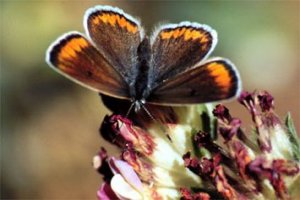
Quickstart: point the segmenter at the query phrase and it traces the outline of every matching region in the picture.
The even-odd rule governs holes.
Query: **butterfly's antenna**
[[[164,132],[168,139],[172,142],[172,140],[168,133],[167,132],[164,126],[157,120],[156,120],[153,116],[145,106],[144,104],[141,104],[142,107],[151,119],[157,123],[162,131]]]
[[[125,116],[127,119],[129,115],[133,108],[135,103],[133,101],[129,108]],[[120,126],[120,128],[123,126],[124,122],[122,122]]]
[[[133,108],[135,104],[133,101],[129,108],[126,114],[126,118],[128,118],[129,115]]]

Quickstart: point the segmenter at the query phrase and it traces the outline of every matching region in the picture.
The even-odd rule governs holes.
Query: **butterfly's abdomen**
[[[134,99],[137,100],[145,99],[147,96],[148,95],[144,95],[148,93],[147,88],[149,64],[150,56],[150,46],[148,38],[144,38],[144,39],[139,46],[137,50],[138,52],[138,63],[136,69],[138,70],[137,75],[137,79],[136,77],[134,87],[135,91],[135,95]]]

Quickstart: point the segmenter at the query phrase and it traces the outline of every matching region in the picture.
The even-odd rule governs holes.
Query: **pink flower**
[[[105,117],[101,129],[101,134],[105,139],[119,147],[121,151],[118,158],[108,155],[102,148],[94,159],[94,166],[103,176],[104,182],[97,193],[99,199],[185,199],[189,200],[200,199],[288,199],[296,196],[298,191],[291,190],[299,179],[299,142],[290,118],[288,116],[285,127],[275,113],[273,97],[268,92],[251,93],[243,92],[238,100],[249,110],[254,124],[254,131],[246,132],[241,127],[242,123],[240,119],[231,116],[229,111],[224,105],[217,105],[213,110],[211,104],[181,108],[167,108],[155,107],[151,108],[153,116],[158,116],[159,122],[151,121],[148,117],[138,115],[134,116],[134,123],[130,120],[119,115],[113,115]],[[166,137],[166,133],[170,138]]]

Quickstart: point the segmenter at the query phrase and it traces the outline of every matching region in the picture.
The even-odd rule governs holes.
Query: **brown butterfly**
[[[60,37],[49,47],[46,57],[47,63],[54,69],[68,78],[82,85],[105,95],[119,99],[126,99],[132,102],[131,106],[138,110],[146,103],[161,105],[180,105],[195,104],[225,100],[237,96],[241,89],[241,81],[238,72],[235,67],[229,60],[222,58],[205,59],[217,45],[217,32],[206,25],[188,22],[182,22],[178,24],[170,24],[159,26],[153,33],[150,39],[144,35],[144,31],[138,20],[125,13],[120,9],[108,6],[97,6],[87,10],[84,19],[84,25],[87,36],[77,32],[69,32]]]

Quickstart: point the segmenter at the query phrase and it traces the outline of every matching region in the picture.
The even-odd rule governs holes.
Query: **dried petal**
[[[238,199],[238,196],[236,192],[233,187],[229,184],[224,174],[223,168],[221,166],[217,166],[215,169],[215,171],[212,176],[213,176],[215,185],[218,191],[219,192],[221,193],[223,197],[230,200],[237,199]]]
[[[227,142],[233,138],[238,132],[239,129],[241,125],[241,120],[234,118],[227,124],[228,125],[219,128],[219,130],[225,141],[226,142]]]
[[[150,165],[142,161],[138,156],[135,151],[134,151],[130,149],[126,149],[122,154],[122,158],[131,166],[143,181],[149,182],[153,181],[153,174],[152,169]]]
[[[201,131],[199,131],[196,135],[195,133],[194,139],[193,137],[195,145],[200,148],[203,147],[207,149],[210,152],[214,154],[221,153],[223,153],[223,149],[213,141],[208,133]],[[226,156],[224,155],[222,154],[222,156]]]
[[[283,175],[287,175],[291,176],[299,173],[299,164],[298,164],[294,162],[281,159],[275,160],[268,160],[262,156],[257,158],[250,163],[248,167],[250,173],[255,174],[255,178],[256,177],[260,179],[267,178],[270,182],[273,187],[275,192],[276,192],[277,197],[285,199],[287,199],[289,195],[285,184],[283,179]]]
[[[253,93],[250,93],[246,91],[242,91],[244,92],[241,92],[240,97],[239,95],[238,101],[243,105],[249,110],[252,110],[254,107],[255,103],[255,99],[253,97]]]
[[[199,193],[194,194],[194,199],[197,200],[210,200],[210,195],[207,193],[203,192],[199,192]]]
[[[234,156],[236,160],[237,165],[239,170],[240,175],[245,179],[249,177],[246,174],[247,165],[251,162],[252,159],[251,158],[248,152],[248,151],[244,145],[239,141],[234,141],[232,145],[233,151],[235,155]]]
[[[180,188],[181,196],[181,200],[210,200],[210,196],[209,194],[204,192],[200,192],[194,193],[192,195],[192,192],[186,188]]]
[[[195,157],[191,158],[191,154],[192,153],[188,152],[187,153],[183,155],[183,158],[185,167],[189,168],[190,170],[196,174],[201,174],[202,172],[202,171],[198,158]]]
[[[290,160],[278,159],[277,160],[273,160],[272,166],[273,164],[273,169],[285,175],[291,176],[295,175],[299,173],[299,163]]]
[[[93,161],[93,167],[98,170],[102,165],[103,161],[104,163],[108,157],[107,152],[105,148],[101,147],[98,153],[98,155],[94,156]]]
[[[108,158],[106,150],[102,147],[96,156],[94,156],[93,161],[93,165],[96,170],[101,174],[103,175],[104,182],[105,181],[110,181],[113,175],[112,171],[108,163]]]
[[[121,174],[117,174],[113,176],[113,177],[110,184],[112,189],[115,193],[120,199],[129,199],[127,200],[133,199],[137,200],[139,199],[143,199],[142,194],[140,193],[131,186],[133,185],[128,184],[128,183]]]
[[[223,121],[231,121],[232,118],[230,114],[228,109],[224,106],[220,104],[218,104],[213,111],[214,116]]]
[[[267,161],[265,157],[261,156],[259,156],[249,163],[248,168],[249,172],[254,175],[258,178],[260,177],[264,177],[270,179],[271,177],[271,164],[268,162]]]
[[[136,189],[136,190],[141,191],[143,190],[142,183],[137,175],[133,169],[127,162],[113,158],[112,157],[109,161],[110,166],[114,173],[115,174],[121,174],[122,176],[126,181],[129,184]]]
[[[186,188],[180,188],[181,195],[182,195],[181,199],[184,200],[193,200],[193,197],[190,190]]]
[[[129,120],[119,115],[113,115],[109,117],[107,116],[106,116],[103,123],[101,127],[101,131],[102,135],[106,135],[106,138],[111,142],[116,144],[122,148],[126,148],[128,145],[132,144],[134,147],[136,149],[142,153],[148,155],[152,153],[155,145],[151,135],[142,129],[138,127],[133,126],[132,122]]]
[[[119,199],[114,192],[111,187],[109,183],[104,182],[101,186],[97,192],[97,196],[98,200],[110,200],[114,199],[115,200],[119,200]]]
[[[258,97],[259,103],[261,108],[263,112],[268,111],[269,111],[274,107],[273,103],[274,105],[274,98],[266,91],[263,92],[258,95]]]

